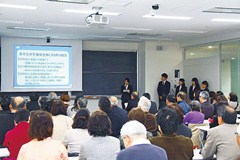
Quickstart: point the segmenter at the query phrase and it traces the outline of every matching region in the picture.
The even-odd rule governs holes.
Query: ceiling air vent
[[[94,1],[95,0],[48,0],[46,1],[58,2],[69,3],[82,4],[88,4]]]
[[[240,8],[233,8],[219,7],[215,7],[207,10],[202,11],[204,12],[213,13],[218,13],[233,14],[240,14]]]

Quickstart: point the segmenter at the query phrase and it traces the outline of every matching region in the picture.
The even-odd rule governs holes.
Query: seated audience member
[[[211,103],[210,105],[209,98],[209,93],[206,91],[202,91],[201,93],[200,91],[199,100],[201,104],[201,110],[204,115],[205,115],[205,119],[208,119],[213,117],[214,113],[214,107]]]
[[[151,104],[150,100],[143,96],[142,96],[139,101],[138,106],[144,111],[146,118],[145,124],[144,124],[147,129],[147,131],[152,133],[154,137],[155,136],[157,135],[157,125],[156,116],[150,113],[149,112],[150,106],[151,108]]]
[[[217,115],[218,104],[217,103],[217,95],[214,91],[210,91],[209,93],[210,103],[213,104],[214,108],[214,115]]]
[[[185,93],[186,95],[187,93],[187,87],[185,85],[185,80],[182,78],[179,79],[179,84],[176,88],[175,96],[177,96],[177,94],[181,91]]]
[[[117,97],[113,96],[112,95],[109,99],[111,104],[111,111],[116,114],[119,115],[124,122],[125,124],[128,120],[128,112],[126,110],[119,107],[118,106],[118,101]]]
[[[216,159],[219,160],[236,160],[240,158],[240,154],[238,145],[236,141],[236,137],[234,136],[234,132],[235,134],[237,128],[236,121],[237,116],[236,111],[232,108],[228,106],[223,106],[218,107],[218,120],[219,126],[212,128],[208,131],[207,139],[203,149],[201,153],[203,157],[203,159],[211,159],[215,153],[216,155]]]
[[[216,92],[217,96],[224,96],[224,93],[222,91],[218,91]]]
[[[87,108],[88,101],[87,98],[83,97],[81,97],[76,101],[76,105],[74,101],[74,106],[71,106],[67,108],[67,115],[72,118],[73,118],[78,111],[79,109],[83,108]]]
[[[74,156],[78,156],[79,154],[80,148],[82,144],[83,144],[88,140],[89,140],[91,136],[89,134],[87,129],[87,125],[90,115],[90,113],[87,109],[83,108],[81,109],[80,109],[74,117],[74,121],[72,127],[74,129],[71,129],[67,131],[63,140],[63,144],[67,147],[69,155]]]
[[[179,124],[177,130],[175,133],[178,135],[183,135],[183,136],[191,138],[192,136],[192,134],[191,129],[186,126],[183,122],[183,115],[184,117],[182,110],[176,103],[171,103],[173,104],[169,104],[167,107],[171,109],[175,110],[178,115],[179,121],[178,120]]]
[[[217,109],[221,106],[225,105],[229,105],[226,97],[224,96],[218,96],[217,99]],[[219,125],[218,122],[218,113],[215,114],[217,115],[214,115],[210,120],[209,118],[210,124],[209,123],[210,128],[211,128],[215,127]]]
[[[101,97],[98,104],[100,110],[106,113],[109,118],[111,122],[112,136],[116,137],[117,139],[120,135],[120,131],[123,125],[126,121],[119,116],[118,114],[114,113],[111,109],[111,105],[110,100],[106,97]]]
[[[186,99],[187,98],[185,93],[184,92],[180,92],[178,93],[176,99],[177,97],[177,101],[179,106],[182,110],[184,115],[188,113],[190,110],[190,106],[187,104]]]
[[[141,108],[135,108],[131,110],[128,114],[128,119],[129,121],[134,120],[135,120],[143,124],[144,125],[146,120],[146,116],[144,112]]]
[[[39,99],[39,103],[41,110],[49,112],[51,111],[51,101],[49,101],[48,97],[44,97],[46,96],[42,97]]]
[[[11,102],[10,107],[9,105],[11,113],[8,113],[0,114],[0,120],[1,118],[0,125],[0,144],[2,144],[4,139],[4,137],[7,132],[8,131],[14,128],[14,113],[20,109],[26,109],[25,100],[21,97],[14,97]]]
[[[184,124],[202,124],[204,122],[205,116],[204,114],[200,112],[201,105],[198,101],[194,100],[195,101],[191,101],[189,105],[190,105],[191,111],[192,112],[187,113],[184,118],[183,121]]]
[[[52,91],[53,92],[51,92],[48,94],[48,98],[50,101],[57,100],[57,94],[56,93]]]
[[[79,160],[115,160],[118,152],[120,151],[120,142],[117,138],[110,136],[111,134],[111,122],[107,115],[104,112],[100,111],[96,111],[90,116],[88,124],[88,131],[89,133],[92,137],[82,145],[80,151]]]
[[[240,105],[239,107],[238,97],[236,93],[232,92],[229,94],[228,100],[229,99],[228,103],[230,104],[228,105],[237,111],[240,111]]]
[[[68,107],[67,110],[67,115],[70,117],[74,117],[74,116],[78,111],[80,109],[78,105],[78,103],[77,103],[80,98],[83,98],[83,95],[81,94],[77,94],[74,99],[74,101],[73,105]]]
[[[121,137],[123,140],[126,149],[123,150],[119,152],[117,156],[117,160],[148,160],[146,159],[153,160],[168,160],[167,155],[165,150],[161,148],[151,144],[149,140],[148,141],[146,136],[147,132],[146,129],[144,125],[137,121],[130,121],[123,125],[122,129],[121,130]]]
[[[62,100],[66,108],[68,108],[70,100],[70,96],[66,93],[64,93],[60,96],[60,100]]]
[[[54,127],[53,126],[53,131],[52,138],[56,140],[62,141],[67,130],[72,129],[72,126],[73,122],[72,118],[68,117],[66,112],[66,108],[64,104],[61,100],[54,100],[53,103],[51,111]]]
[[[159,125],[161,134],[161,136],[154,137],[150,139],[151,143],[157,146],[161,147],[167,152],[168,160],[191,160],[193,156],[193,144],[190,138],[185,137],[180,135],[176,135],[175,133],[177,129],[179,123],[178,121],[179,119],[177,114],[174,110],[167,108],[163,108],[157,115],[157,121]]]
[[[29,97],[30,101],[28,102],[27,102],[26,106],[30,113],[32,110],[40,110],[40,107],[38,102],[39,98],[39,95],[35,93],[32,93]]]
[[[32,140],[26,144],[23,145],[20,150],[17,160],[67,160],[68,158],[67,151],[63,144],[61,142],[54,140],[51,138],[53,131],[53,123],[52,119],[51,114],[45,111],[36,111],[31,115],[30,119],[29,130],[29,136]]]
[[[5,138],[3,144],[4,147],[5,145],[8,149],[10,153],[9,159],[10,158],[16,159],[18,155],[20,149],[23,144],[27,143],[31,140],[28,135],[29,126],[28,122],[29,116],[29,111],[24,109],[19,109],[14,115],[14,121],[15,127],[11,130],[6,133]]]
[[[173,95],[168,95],[166,99],[166,106],[167,106],[172,103],[177,103],[176,97]]]
[[[10,109],[11,99],[10,97],[9,99],[9,97],[5,95],[5,96],[2,97],[1,100],[0,104],[2,109],[1,111],[0,109],[0,114],[9,113],[11,113]]]
[[[129,112],[132,108],[136,108],[138,105],[139,97],[139,93],[136,91],[134,91],[133,93],[132,91],[131,98],[128,102],[128,104],[126,108],[125,109]]]
[[[209,85],[207,81],[203,81],[201,84],[201,91],[207,91],[209,94],[209,88],[208,90]]]
[[[192,100],[198,100],[198,98],[200,90],[200,86],[197,78],[192,78],[192,84],[189,89],[189,99]]]
[[[151,97],[149,93],[144,93],[143,96],[144,96],[150,100],[151,102],[151,106],[149,112],[149,113],[154,114],[158,113],[156,112],[158,111],[156,102],[151,101]]]

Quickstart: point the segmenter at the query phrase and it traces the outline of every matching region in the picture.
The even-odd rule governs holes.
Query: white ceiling
[[[74,4],[54,2],[43,0],[0,0],[0,3],[14,4],[21,5],[36,6],[37,10],[31,10],[8,8],[0,7],[0,36],[12,36],[35,37],[43,38],[47,37],[69,39],[94,39],[117,40],[126,40],[140,41],[143,39],[151,39],[151,37],[139,36],[129,36],[126,34],[133,33],[162,34],[156,38],[153,39],[176,41],[181,42],[207,38],[221,34],[233,33],[240,34],[240,23],[222,22],[213,22],[212,19],[217,18],[223,18],[240,19],[240,14],[207,13],[201,11],[210,9],[214,7],[240,8],[240,0],[96,0],[89,4]],[[85,19],[89,14],[69,13],[63,12],[64,9],[91,10],[93,6],[99,6],[103,7],[102,11],[107,12],[117,12],[121,14],[118,16],[109,16],[110,23],[103,28],[85,27]],[[189,20],[173,20],[149,18],[143,18],[144,15],[149,14],[152,4],[159,4],[160,8],[156,14],[163,16],[176,16],[193,17]],[[33,31],[11,30],[6,28],[9,26],[18,26],[40,28],[48,28],[50,31]],[[180,33],[172,32],[169,30],[207,31],[205,33]],[[134,29],[123,30],[115,29],[111,27],[129,27]],[[47,26],[46,23],[59,24],[63,26]],[[141,28],[148,29],[151,31],[142,31],[133,28]]]

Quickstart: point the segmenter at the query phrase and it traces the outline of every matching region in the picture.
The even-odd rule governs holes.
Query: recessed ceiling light
[[[38,8],[35,6],[20,5],[9,4],[1,3],[0,3],[0,7],[9,8],[21,9],[25,9],[34,10]]]
[[[233,60],[235,60],[235,58],[230,58]]]
[[[126,27],[112,27],[113,29],[124,30],[131,30],[144,31],[150,31],[153,29],[145,28],[140,28]]]
[[[80,25],[70,24],[66,24],[52,23],[45,23],[46,26],[50,26],[61,27],[67,27],[80,28],[88,28],[88,26],[84,25]]]
[[[240,19],[228,19],[214,18],[216,19],[212,19],[211,21],[216,22],[236,22],[237,23],[238,22],[239,24],[240,20]]]
[[[50,29],[46,28],[40,28],[28,27],[14,26],[8,26],[7,29],[17,30],[21,30],[34,31],[47,31]]]
[[[190,56],[194,56],[196,54],[194,53],[190,53]]]
[[[215,48],[212,46],[208,46],[209,49]]]
[[[7,20],[0,20],[0,23],[8,23],[19,24],[23,24],[24,22],[23,21],[19,21]]]
[[[91,10],[88,11],[84,10],[86,11],[81,10],[69,9],[64,9],[63,12],[70,13],[74,13],[87,14],[91,14],[94,12]],[[113,16],[117,16],[121,14],[120,13],[114,12],[104,12],[100,11],[100,14]]]
[[[208,32],[209,31],[204,31],[198,30],[200,31],[194,30],[170,30],[167,32],[171,32],[182,33],[193,33],[200,34]]]
[[[189,20],[193,18],[191,17],[187,17],[173,16],[169,16],[155,15],[154,16],[150,15],[145,15],[142,17],[147,18],[156,18],[163,19],[178,20]]]

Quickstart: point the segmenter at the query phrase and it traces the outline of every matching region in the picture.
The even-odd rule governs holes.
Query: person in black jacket
[[[124,109],[128,106],[125,106],[125,103],[129,103],[127,102],[131,99],[131,95],[133,91],[133,88],[130,84],[130,80],[129,78],[125,78],[124,83],[125,84],[121,86],[121,90],[122,98],[121,96],[122,104],[122,108]]]
[[[27,108],[30,112],[34,110],[40,110],[40,107],[38,102],[39,98],[39,95],[35,93],[34,93],[29,96],[30,100],[31,101],[27,102],[26,107],[27,105]]]
[[[198,96],[200,92],[200,86],[197,78],[192,78],[192,84],[189,89],[189,98],[191,101],[194,100],[198,100],[198,97],[200,96]]]
[[[159,109],[163,108],[166,104],[165,105],[166,97],[169,95],[170,91],[170,87],[171,85],[169,81],[167,81],[168,75],[165,73],[164,72],[161,76],[161,81],[159,82],[157,90],[159,98]]]
[[[187,96],[187,87],[185,85],[185,80],[182,78],[179,79],[179,84],[176,88],[175,96],[177,96],[177,94],[181,91],[185,93],[186,93]]]
[[[156,102],[152,101],[151,100],[151,97],[149,93],[144,93],[143,96],[145,96],[147,98],[151,101],[151,105],[149,112],[150,113],[155,115],[157,112],[158,111]]]
[[[203,81],[201,85],[201,91],[207,91],[209,94],[209,88],[208,90],[209,85],[207,81]]]
[[[125,108],[128,112],[133,108],[137,108],[138,107],[139,97],[139,93],[136,91],[135,91],[131,94],[131,98],[128,102],[128,104],[126,108]]]

